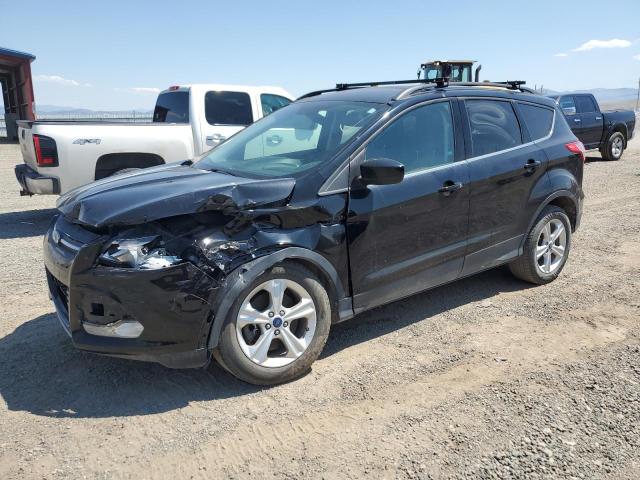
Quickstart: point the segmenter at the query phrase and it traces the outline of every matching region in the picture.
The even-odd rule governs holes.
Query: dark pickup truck
[[[584,145],[587,150],[600,150],[603,158],[607,160],[618,160],[622,154],[633,134],[636,120],[635,113],[630,110],[623,110],[602,112],[593,94],[575,94],[555,95],[550,97],[556,100],[564,114],[573,132]]]

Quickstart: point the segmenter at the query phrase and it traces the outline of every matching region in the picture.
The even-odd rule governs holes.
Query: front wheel
[[[608,139],[602,149],[601,153],[604,159],[611,161],[615,161],[620,159],[623,153],[625,146],[625,140],[623,134],[619,132],[614,132]]]
[[[289,381],[306,373],[320,354],[328,337],[331,321],[331,306],[328,294],[322,284],[313,273],[295,263],[274,267],[257,278],[241,293],[234,303],[222,329],[218,348],[214,353],[220,364],[236,377],[253,384],[270,385]]]
[[[571,225],[565,211],[558,207],[548,206],[541,213],[536,222],[526,237],[523,254],[508,265],[511,271],[517,278],[539,285],[550,283],[558,277],[567,260],[571,245]]]

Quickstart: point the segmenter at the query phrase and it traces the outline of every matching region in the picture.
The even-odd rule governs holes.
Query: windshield
[[[385,104],[339,101],[318,101],[294,103],[275,112],[240,132],[201,158],[194,166],[199,169],[224,171],[232,174],[265,177],[295,177],[330,160],[336,152],[361,130],[372,123],[384,111],[388,108]]]
[[[442,66],[428,65],[423,69],[423,79],[433,80],[439,77],[449,78],[450,81],[465,82],[471,82],[471,66],[467,65],[459,65],[453,64],[444,66],[444,72]]]

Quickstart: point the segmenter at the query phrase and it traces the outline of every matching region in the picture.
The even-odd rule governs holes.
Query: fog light
[[[96,323],[83,322],[83,327],[86,332],[92,335],[100,336],[126,338],[138,338],[145,328],[138,321],[120,321],[105,325],[95,324]]]

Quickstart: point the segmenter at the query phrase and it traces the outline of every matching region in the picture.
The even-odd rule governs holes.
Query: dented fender
[[[217,347],[221,330],[235,300],[240,296],[241,292],[263,273],[273,266],[286,260],[292,260],[310,263],[322,271],[334,286],[334,292],[339,309],[336,321],[341,321],[353,317],[353,312],[351,302],[336,270],[328,260],[316,252],[300,247],[288,247],[249,262],[234,270],[226,279],[223,287],[216,294],[216,298],[211,300],[214,305],[214,318],[209,337],[208,348],[213,349]]]

